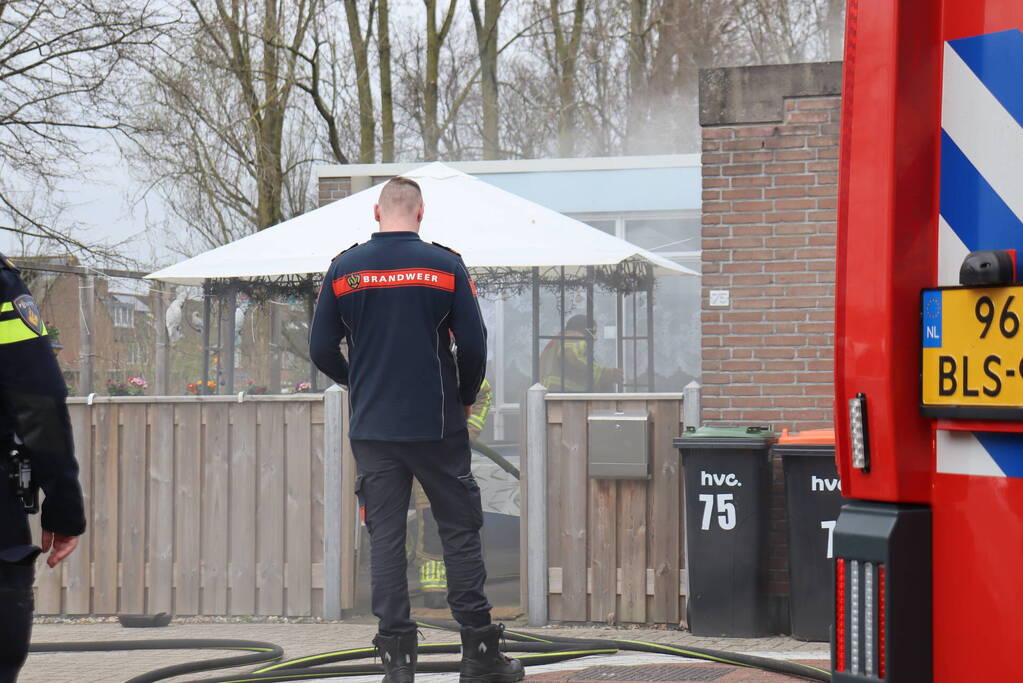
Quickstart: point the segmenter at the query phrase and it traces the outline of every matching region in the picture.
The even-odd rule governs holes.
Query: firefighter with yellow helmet
[[[622,379],[621,369],[607,367],[594,363],[592,367],[592,389],[590,383],[589,346],[596,337],[596,326],[594,321],[585,315],[580,314],[571,317],[565,324],[564,339],[551,339],[544,348],[539,359],[540,381],[551,392],[611,392]]]
[[[416,481],[413,487],[413,492],[418,530],[415,545],[415,561],[419,568],[419,576],[420,588],[424,597],[424,605],[429,608],[446,608],[447,577],[438,530],[430,508],[430,503],[421,485]],[[488,380],[484,379],[467,421],[467,427],[471,441],[478,441],[489,415],[493,400],[493,390]]]

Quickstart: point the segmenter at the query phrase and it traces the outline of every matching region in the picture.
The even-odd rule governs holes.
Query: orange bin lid
[[[799,432],[794,432],[790,433],[787,429],[783,429],[782,433],[777,442],[780,445],[788,444],[793,445],[835,445],[835,433],[834,429],[828,429],[806,430]]]

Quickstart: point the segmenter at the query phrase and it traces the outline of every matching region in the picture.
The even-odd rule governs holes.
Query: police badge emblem
[[[346,281],[348,285],[351,289],[356,289],[361,283],[361,275],[358,273],[352,273],[346,277]]]
[[[37,306],[31,296],[27,294],[23,294],[13,300],[13,305],[16,312],[25,324],[34,332],[38,335],[44,334],[44,328],[41,314]]]

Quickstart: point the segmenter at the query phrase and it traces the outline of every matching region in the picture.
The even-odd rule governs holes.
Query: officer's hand
[[[41,538],[41,548],[44,553],[50,552],[47,562],[48,566],[52,568],[72,553],[77,546],[78,542],[78,537],[74,536],[66,536],[43,530]]]
[[[468,419],[472,413],[472,410],[473,406],[471,405],[465,405],[464,407],[463,405],[465,418]]]

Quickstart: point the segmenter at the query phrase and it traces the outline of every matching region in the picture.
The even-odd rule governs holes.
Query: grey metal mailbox
[[[597,478],[632,479],[646,479],[650,478],[649,467],[649,414],[645,412],[596,411],[588,416],[589,476]]]

